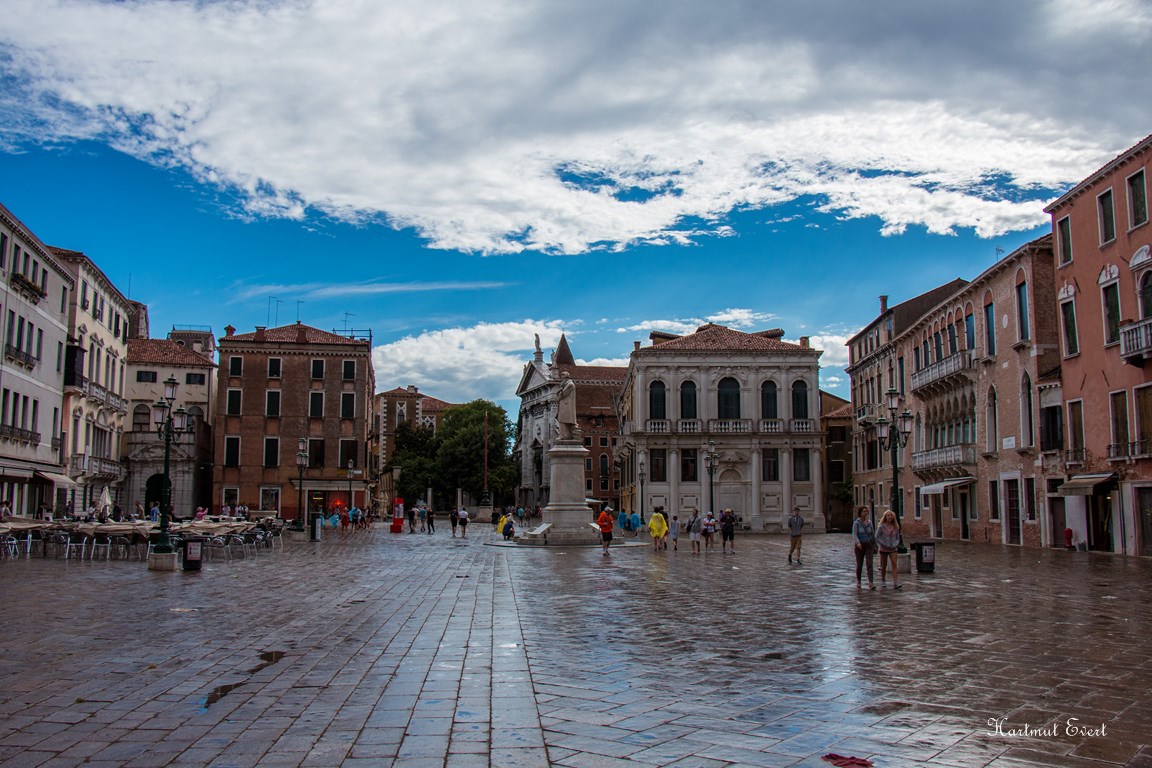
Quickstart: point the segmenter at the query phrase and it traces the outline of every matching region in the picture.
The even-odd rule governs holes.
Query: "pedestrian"
[[[406,515],[409,529],[409,533],[415,533],[416,529],[415,525],[416,511],[415,505],[407,509]]]
[[[680,523],[677,515],[673,515],[669,525],[668,537],[670,538],[673,546],[673,551],[677,551],[678,547],[678,541],[680,529]]]
[[[449,512],[449,521],[452,532],[452,537],[456,539],[456,536],[459,518],[459,513],[458,509],[454,508]]]
[[[718,528],[718,524],[712,511],[708,511],[705,516],[702,522],[701,527],[705,551],[709,551],[713,548],[714,540],[714,536]]]
[[[505,541],[511,540],[515,534],[515,523],[510,515],[505,515],[504,518],[505,521],[501,529],[502,534]]]
[[[640,513],[634,510],[629,517],[629,529],[633,534],[633,538],[638,538],[642,523]]]
[[[662,512],[662,507],[656,507],[649,519],[648,526],[653,545],[654,551],[658,551],[666,548],[665,536],[667,535],[668,529],[667,523]]]
[[[693,508],[686,523],[686,529],[689,535],[692,554],[699,554],[701,549],[700,545],[702,522],[697,509]]]
[[[154,502],[151,508],[149,515],[151,522],[155,523],[159,521],[160,511],[158,502]]]
[[[895,513],[891,510],[887,510],[883,515],[875,535],[880,557],[880,572],[882,585],[886,584],[886,566],[891,565],[893,588],[897,590],[903,588],[898,582],[897,554],[901,536]]]
[[[861,506],[858,511],[857,519],[853,522],[852,531],[852,537],[854,544],[856,584],[858,589],[861,588],[861,577],[863,567],[866,561],[869,589],[875,590],[874,578],[873,557],[876,550],[875,532],[874,527],[869,519],[867,507]]]
[[[621,530],[622,533],[627,531],[629,529],[628,518],[628,513],[622,509],[618,513],[616,523],[617,527]],[[606,509],[611,514],[612,509],[609,505]]]
[[[735,553],[734,542],[734,534],[736,521],[734,513],[732,509],[729,508],[724,510],[721,517],[720,526],[722,542],[722,551],[726,553],[730,544],[731,552]]]
[[[522,525],[524,520],[524,510],[522,506],[516,508],[515,513],[516,519],[518,525]]]
[[[431,535],[434,534],[434,524],[435,514],[433,509],[430,506],[427,510],[426,514],[427,534]]]
[[[607,557],[610,553],[609,550],[613,537],[613,520],[610,508],[607,508],[600,513],[597,520],[597,524],[600,530],[603,555]]]
[[[467,534],[467,528],[469,520],[469,514],[465,508],[461,508],[458,513],[460,530],[461,530],[461,538],[466,538]]]
[[[788,526],[790,534],[790,546],[788,556],[788,562],[790,565],[793,561],[793,553],[795,553],[797,565],[802,565],[801,557],[802,541],[802,533],[805,522],[803,517],[801,516],[799,506],[793,508],[793,513],[788,520]]]
[[[419,528],[421,532],[426,532],[426,509],[422,506],[418,509],[419,524]]]

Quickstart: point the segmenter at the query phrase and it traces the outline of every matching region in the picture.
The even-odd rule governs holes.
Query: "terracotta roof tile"
[[[833,418],[837,419],[846,418],[850,418],[854,416],[854,409],[850,402],[823,415],[824,418]]]
[[[557,373],[566,371],[574,382],[585,382],[606,380],[623,382],[627,376],[627,367],[603,366],[557,365],[551,366]]]
[[[638,352],[642,354],[674,350],[712,352],[743,351],[805,353],[819,354],[820,351],[780,340],[776,330],[753,333],[746,333],[723,326],[709,323],[699,327],[694,333],[665,340],[656,340],[664,338],[668,334],[653,334],[654,342],[652,346],[641,348]]]
[[[305,343],[312,344],[327,344],[368,345],[367,340],[343,336],[299,323],[265,329],[263,341],[271,343],[297,343],[298,329],[303,328],[305,335]],[[223,337],[219,342],[239,341],[246,342],[256,342],[256,332],[251,333],[237,334]]]
[[[207,357],[171,340],[165,339],[149,339],[129,338],[127,344],[127,363],[132,364],[158,364],[180,366],[217,367],[215,363]]]

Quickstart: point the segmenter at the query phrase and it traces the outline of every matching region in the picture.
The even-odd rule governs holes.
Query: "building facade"
[[[563,334],[550,360],[546,364],[537,338],[533,360],[526,365],[517,389],[521,402],[516,431],[516,442],[513,454],[520,471],[520,482],[516,502],[527,509],[546,506],[550,498],[550,464],[548,454],[556,438],[556,410],[558,389],[565,374],[575,385],[576,420],[585,448],[584,485],[586,498],[595,499],[606,506],[620,508],[620,466],[617,460],[619,432],[616,404],[627,369],[622,367],[577,365],[566,338]]]
[[[388,509],[388,501],[398,495],[395,490],[395,479],[392,473],[385,473],[383,468],[390,464],[396,448],[396,431],[401,424],[431,429],[433,433],[440,427],[444,413],[455,405],[422,393],[415,385],[398,387],[376,394],[374,398],[372,429],[370,435],[371,447],[370,465],[374,474],[378,479],[374,501],[378,509]]]
[[[32,515],[46,507],[58,515],[63,512],[75,483],[66,473],[61,437],[65,417],[63,391],[65,352],[68,342],[69,313],[76,279],[55,255],[6,208],[0,205],[0,321],[3,327],[4,353],[0,360],[0,499],[8,502],[13,515]]]
[[[285,519],[304,519],[304,511],[329,511],[355,504],[362,507],[370,501],[364,470],[369,456],[368,437],[372,414],[375,379],[371,361],[371,334],[341,336],[299,323],[267,329],[259,325],[253,333],[237,334],[231,325],[218,341],[219,363],[216,394],[215,459],[213,486],[214,506],[244,504],[252,509],[277,510]]]
[[[197,507],[211,508],[212,502],[213,415],[215,410],[216,366],[209,355],[197,351],[183,339],[147,339],[129,338],[127,351],[128,367],[127,397],[131,416],[125,435],[124,454],[127,466],[125,503],[134,509],[137,501],[144,510],[162,501],[165,445],[158,435],[152,408],[165,394],[165,383],[170,377],[178,383],[172,408],[185,408],[191,432],[183,435],[168,448],[172,511],[178,517],[191,517]],[[214,342],[199,345],[200,349],[214,350]]]
[[[1046,208],[1052,218],[1064,409],[1065,460],[1069,477],[1057,490],[1064,498],[1064,521],[1076,543],[1093,550],[1152,555],[1152,365],[1152,236],[1148,222],[1148,176],[1152,137],[1147,137],[1109,162]]]
[[[624,508],[649,510],[660,505],[671,514],[684,514],[689,510],[732,509],[747,530],[777,532],[787,530],[786,521],[795,507],[800,510],[811,530],[825,529],[822,442],[819,427],[819,351],[810,347],[806,336],[797,345],[782,341],[782,329],[746,333],[710,323],[685,336],[654,332],[648,347],[635,343],[620,399],[622,490]]]
[[[130,303],[96,264],[82,252],[52,247],[52,252],[73,275],[76,287],[71,296],[69,311],[70,340],[65,350],[64,390],[65,412],[62,438],[69,476],[77,483],[68,501],[77,513],[90,508],[123,503],[123,484],[127,472],[121,454],[127,409],[125,393]]]
[[[820,431],[823,441],[822,454],[824,458],[825,500],[825,524],[828,531],[849,531],[855,517],[852,492],[852,440],[853,410],[850,402],[828,392],[820,391]]]

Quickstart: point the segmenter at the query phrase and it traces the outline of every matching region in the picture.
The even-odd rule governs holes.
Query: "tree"
[[[484,488],[484,453],[485,418],[487,414],[487,432],[488,486],[495,504],[511,499],[518,480],[510,449],[512,426],[503,408],[488,400],[475,400],[446,412],[437,435],[439,443],[436,459],[438,470],[436,475],[440,482],[454,488],[458,487],[474,499],[480,499]]]
[[[402,422],[397,427],[395,435],[395,446],[391,460],[385,468],[385,472],[399,466],[401,472],[396,490],[398,495],[406,500],[409,505],[424,497],[430,480],[436,487],[437,465],[436,457],[440,441],[434,430],[426,426],[415,426],[407,422]]]

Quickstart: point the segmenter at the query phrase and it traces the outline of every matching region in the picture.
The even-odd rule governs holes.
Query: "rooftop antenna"
[[[300,305],[305,302],[302,300],[296,300],[296,320],[298,324],[300,321]]]
[[[345,327],[344,328],[346,334],[349,330],[349,318],[356,315],[354,313],[346,312],[345,311],[344,316]]]
[[[272,310],[273,302],[277,302],[277,310],[278,308],[278,303],[281,301],[275,296],[268,296],[268,302],[266,323],[267,327],[272,325]]]
[[[995,247],[996,261],[999,261],[1001,257],[1005,252],[1003,248]]]

